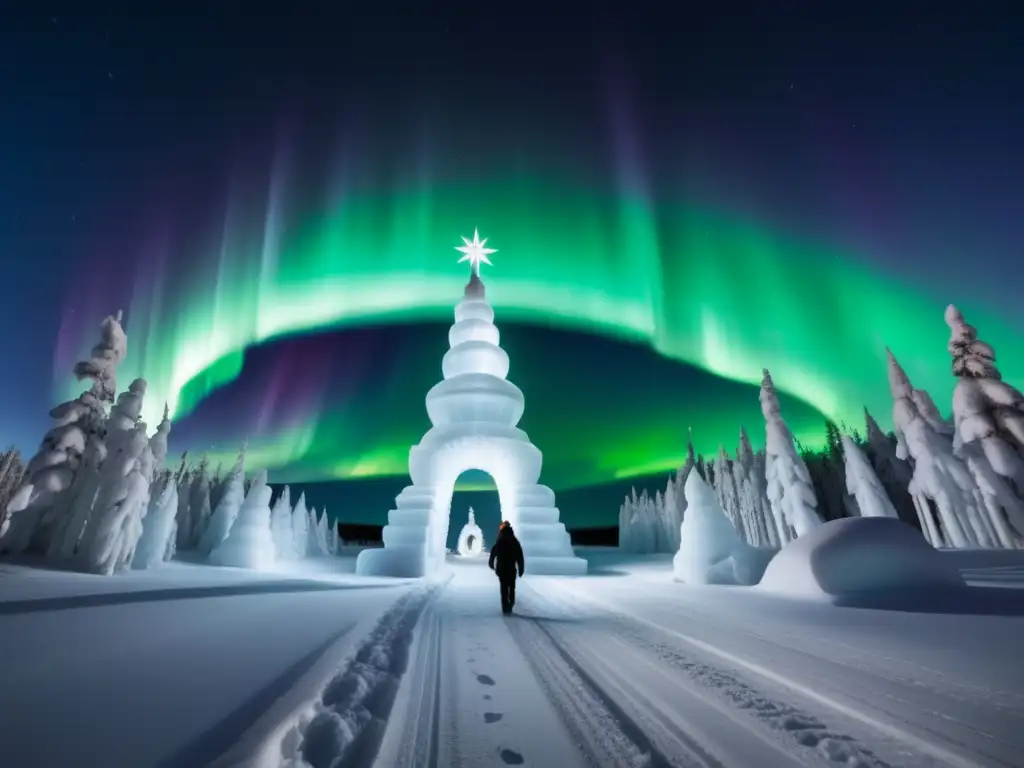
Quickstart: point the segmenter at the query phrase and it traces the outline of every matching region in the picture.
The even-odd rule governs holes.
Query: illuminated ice
[[[462,529],[458,538],[457,549],[458,554],[462,556],[476,556],[482,554],[484,546],[483,533],[475,520],[475,515],[471,506],[468,513],[468,520],[466,524]]]
[[[449,332],[450,349],[442,361],[443,378],[426,395],[426,409],[433,426],[410,451],[409,463],[412,482],[398,496],[383,532],[384,548],[361,552],[356,565],[359,574],[411,577],[425,576],[444,563],[451,501],[456,480],[465,470],[474,469],[489,473],[497,486],[502,517],[511,522],[524,549],[527,573],[580,575],[586,573],[586,561],[575,556],[551,489],[538,483],[542,464],[542,453],[517,426],[525,408],[522,390],[506,379],[509,367],[508,355],[499,345],[499,333],[479,275],[479,265],[493,249],[486,249],[477,234],[460,249],[471,265],[471,277],[455,310],[455,321]]]

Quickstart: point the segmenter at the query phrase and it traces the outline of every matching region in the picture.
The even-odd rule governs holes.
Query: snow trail
[[[314,714],[301,720],[284,734],[280,746],[284,763],[322,768],[359,768],[370,765],[376,759],[402,677],[406,672],[415,627],[424,611],[442,585],[432,584],[402,595],[382,617],[345,667],[330,678],[314,705]]]
[[[415,768],[482,768],[521,765],[558,765],[562,768],[582,768],[596,764],[587,759],[571,734],[564,728],[556,705],[551,702],[509,631],[509,624],[517,619],[501,615],[496,578],[482,566],[463,567],[425,613],[417,634],[415,655],[410,666],[412,671],[403,681],[376,766],[409,766]]]
[[[849,735],[831,732],[820,719],[782,701],[764,696],[737,676],[737,672],[752,673],[756,678],[770,682],[843,717],[869,727],[901,747],[899,760],[893,758],[893,765],[938,763],[955,768],[978,768],[980,764],[937,743],[877,717],[870,712],[831,696],[785,673],[723,649],[698,638],[647,618],[619,604],[606,601],[560,582],[560,587],[575,601],[589,603],[605,612],[611,621],[619,623],[630,644],[647,645],[659,656],[663,664],[676,667],[696,681],[716,690],[735,704],[770,725],[792,734],[800,745],[819,748],[835,765],[876,766],[883,768],[890,765]],[[679,641],[713,662],[704,663],[679,650]],[[676,645],[656,643],[651,640],[652,632],[675,641]]]

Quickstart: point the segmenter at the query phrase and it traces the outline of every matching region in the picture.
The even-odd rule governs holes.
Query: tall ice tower
[[[428,575],[444,562],[452,496],[457,478],[468,469],[489,472],[497,487],[503,519],[510,521],[523,547],[528,574],[585,575],[587,562],[575,556],[551,489],[538,483],[542,464],[542,453],[517,426],[524,412],[523,392],[508,379],[509,357],[499,344],[499,334],[479,271],[480,263],[491,264],[487,255],[494,253],[476,233],[459,248],[472,271],[462,299],[455,308],[455,322],[449,330],[450,348],[442,360],[443,379],[426,394],[426,407],[432,426],[417,445],[411,447],[409,463],[412,484],[401,491],[383,532],[384,548],[362,551],[357,561],[357,574],[413,577]]]

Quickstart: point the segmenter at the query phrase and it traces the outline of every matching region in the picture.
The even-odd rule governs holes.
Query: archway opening
[[[460,474],[455,483],[448,509],[448,532],[446,540],[446,548],[448,552],[458,553],[461,545],[464,554],[486,553],[493,542],[502,518],[502,510],[496,483],[491,475],[483,470],[469,469]],[[466,529],[470,509],[473,510],[475,524],[480,531]]]

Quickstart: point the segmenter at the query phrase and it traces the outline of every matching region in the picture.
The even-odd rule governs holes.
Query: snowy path
[[[0,654],[0,744],[4,745],[4,765],[16,767],[65,765],[199,768],[233,745],[258,716],[285,696],[325,656],[343,654],[348,634],[357,635],[360,625],[372,624],[409,587],[369,588],[290,581],[277,584],[262,578],[251,583],[249,594],[235,582],[230,596],[222,596],[218,586],[191,588],[191,600],[179,588],[105,595],[101,605],[93,594],[80,606],[56,599],[0,601]]]
[[[807,729],[785,720],[784,727],[802,742],[820,740],[819,749],[834,750],[838,739],[852,749],[863,743],[894,765],[1019,766],[1024,744],[1024,665],[1019,664],[1019,638],[1024,636],[1024,619],[1019,616],[958,616],[832,608],[778,600],[745,590],[683,589],[670,583],[625,584],[623,579],[605,578],[597,589],[594,580],[539,585],[545,592],[554,591],[619,625],[621,635],[635,644],[653,646],[667,667],[680,666],[726,695],[741,701],[744,688],[761,692],[776,704],[757,716],[780,722],[775,710],[793,707],[806,714]],[[843,731],[838,738],[828,736],[833,727]],[[709,677],[701,666],[719,670]]]

